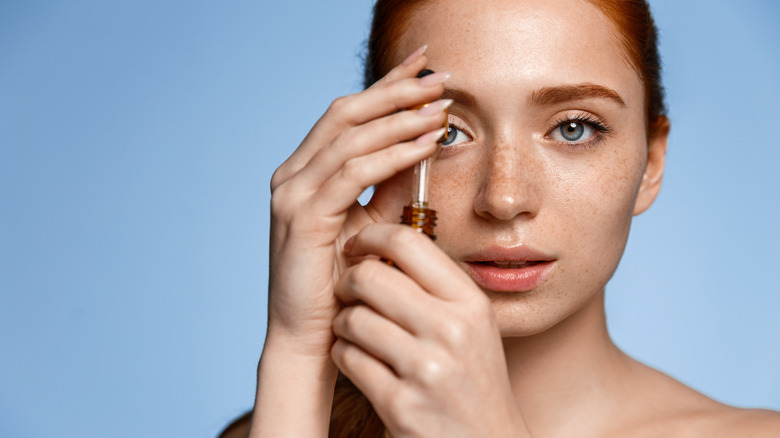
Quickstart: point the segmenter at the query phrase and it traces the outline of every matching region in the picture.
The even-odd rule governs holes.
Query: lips
[[[542,282],[554,265],[555,257],[522,245],[513,247],[492,247],[467,256],[464,261],[467,273],[484,289],[500,292],[527,292],[533,290]]]

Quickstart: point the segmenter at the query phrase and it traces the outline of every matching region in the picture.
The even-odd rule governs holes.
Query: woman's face
[[[529,335],[545,330],[597,300],[617,266],[627,239],[632,216],[647,208],[657,193],[656,174],[645,177],[646,168],[658,173],[664,162],[648,164],[648,148],[645,130],[643,84],[624,56],[613,24],[596,7],[583,0],[528,1],[508,0],[435,0],[415,14],[401,42],[398,61],[422,45],[428,44],[429,69],[452,72],[444,97],[456,100],[450,109],[450,122],[455,129],[434,165],[431,190],[431,207],[438,211],[437,242],[491,297],[503,336]],[[379,214],[393,223],[407,198],[405,188],[410,177],[408,172],[377,188]]]

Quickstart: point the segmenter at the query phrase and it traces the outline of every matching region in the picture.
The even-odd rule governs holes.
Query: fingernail
[[[437,142],[444,134],[446,130],[445,128],[441,128],[430,132],[423,135],[419,137],[414,141],[417,146],[426,146]]]
[[[427,116],[436,114],[446,109],[453,103],[453,99],[440,99],[424,106],[418,110],[418,114],[422,116]]]
[[[451,72],[438,72],[440,73],[435,73],[427,75],[419,79],[420,85],[425,86],[431,86],[443,83],[451,76]]]
[[[426,50],[428,46],[427,44],[419,48],[410,55],[404,60],[402,64],[405,65],[409,65],[423,54]]]
[[[352,236],[345,242],[343,248],[345,253],[346,252],[350,252],[354,245],[354,244],[356,237],[357,236]]]

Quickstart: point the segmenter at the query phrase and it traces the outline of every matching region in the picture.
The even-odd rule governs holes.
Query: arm
[[[337,371],[329,357],[309,357],[298,355],[281,345],[266,342],[258,370],[258,387],[250,437],[327,437],[334,387]]]
[[[272,179],[268,331],[258,371],[257,395],[250,433],[251,437],[293,436],[305,438],[327,436],[329,416],[337,369],[329,356],[334,340],[331,323],[342,307],[334,293],[334,285],[346,266],[341,250],[344,240],[374,220],[368,213],[372,206],[362,207],[356,200],[365,188],[379,183],[434,153],[436,138],[431,133],[440,129],[445,116],[443,111],[398,111],[434,100],[443,92],[442,81],[416,79],[415,75],[424,68],[427,58],[419,50],[364,92],[336,99],[293,154],[277,170]]]

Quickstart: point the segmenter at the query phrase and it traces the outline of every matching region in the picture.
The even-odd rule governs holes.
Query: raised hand
[[[344,240],[366,225],[381,220],[373,202],[363,208],[356,199],[366,188],[384,181],[435,152],[437,139],[443,134],[446,101],[437,101],[421,110],[401,110],[434,101],[441,95],[448,74],[440,73],[418,79],[414,76],[425,67],[427,60],[422,47],[366,91],[336,99],[293,154],[277,169],[272,179],[268,331],[259,370],[259,384],[255,410],[266,418],[253,425],[253,437],[262,429],[285,432],[287,436],[308,436],[311,429],[298,419],[308,415],[320,430],[329,410],[328,396],[332,396],[335,369],[330,358],[330,350],[333,344],[332,323],[341,306],[334,294],[334,285],[346,267],[341,251]],[[297,431],[290,429],[290,422],[300,427]]]
[[[428,238],[404,226],[384,224],[366,227],[346,244],[345,252],[354,258],[375,255],[393,260],[400,270],[371,259],[365,259],[345,272],[336,287],[337,294],[346,305],[336,318],[333,326],[337,339],[331,353],[337,366],[368,398],[393,437],[523,437],[528,435],[511,390],[500,334],[489,299],[458,266]]]

